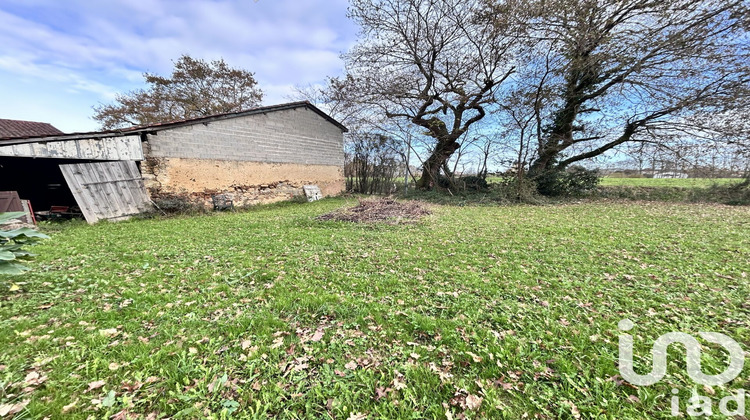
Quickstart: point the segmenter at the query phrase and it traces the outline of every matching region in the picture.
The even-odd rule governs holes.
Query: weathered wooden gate
[[[59,165],[67,183],[88,223],[93,224],[100,220],[119,221],[151,209],[151,204],[140,173],[135,162],[131,161],[117,161],[113,162],[101,162]]]

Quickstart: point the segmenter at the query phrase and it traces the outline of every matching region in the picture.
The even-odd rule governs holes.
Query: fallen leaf
[[[119,331],[115,328],[112,328],[108,329],[103,329],[99,330],[99,334],[106,337],[111,338],[116,336],[119,335]]]
[[[111,407],[115,404],[116,400],[116,394],[114,390],[112,390],[102,399],[101,403],[103,407]]]
[[[252,343],[252,341],[250,340],[243,340],[241,343],[241,347],[243,351],[251,347]]]
[[[47,380],[47,376],[40,376],[40,374],[36,371],[32,371],[27,374],[24,380],[24,383],[28,386],[32,386],[39,385],[46,381]]]
[[[346,419],[349,420],[364,420],[367,418],[366,414],[362,414],[358,412],[352,412],[348,418]]]
[[[88,387],[87,391],[95,390],[100,388],[104,386],[105,385],[105,381],[101,380],[97,381],[95,381],[88,384]]]
[[[466,352],[466,354],[470,355],[475,363],[479,363],[482,362],[483,358],[471,352]]]
[[[3,417],[7,415],[13,415],[18,413],[24,409],[30,402],[30,398],[29,400],[24,400],[18,403],[12,404],[4,404],[0,405],[0,417]]]
[[[324,331],[318,328],[312,337],[312,341],[314,342],[318,342],[319,341],[323,338],[324,334]]]
[[[580,412],[578,408],[573,402],[569,401],[566,400],[565,403],[569,405],[571,409],[571,413],[574,419],[579,419],[581,418]]]
[[[62,413],[64,414],[67,413],[74,408],[77,404],[79,400],[77,398],[76,400],[69,404],[64,406],[62,409]]]
[[[468,410],[476,411],[481,405],[483,401],[483,398],[472,394],[471,394],[466,397],[466,406]]]
[[[130,418],[130,414],[127,409],[124,409],[119,412],[115,414],[110,418],[113,420],[126,420]]]
[[[350,370],[355,370],[357,367],[358,366],[356,362],[356,361],[351,360],[353,361],[348,362],[344,367]]]
[[[271,344],[270,348],[274,349],[282,346],[284,342],[284,338],[283,337],[279,337],[274,340],[272,346]]]

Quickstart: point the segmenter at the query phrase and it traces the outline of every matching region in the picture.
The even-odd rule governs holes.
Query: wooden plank
[[[84,139],[78,139],[34,142],[4,146],[0,145],[0,156],[23,157],[79,159],[112,161],[121,160],[130,160],[139,161],[144,160],[144,156],[141,141],[139,135],[130,136]]]
[[[5,212],[14,212],[23,211],[23,206],[17,191],[0,191],[0,213]]]
[[[136,164],[132,161],[119,161],[115,162],[102,162],[62,165],[60,167],[73,194],[88,223],[95,223],[100,220],[125,220],[131,216],[151,209],[150,201]]]

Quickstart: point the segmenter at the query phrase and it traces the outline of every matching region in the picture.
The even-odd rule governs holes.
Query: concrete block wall
[[[343,134],[340,128],[306,107],[295,108],[216,121],[205,124],[202,123],[160,131],[155,135],[148,135],[148,144],[146,148],[148,156],[158,158],[214,159],[222,160],[276,163],[292,163],[310,165],[332,165],[343,167],[344,162],[343,145]]]

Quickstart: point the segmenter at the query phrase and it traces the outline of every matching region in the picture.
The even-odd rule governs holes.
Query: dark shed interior
[[[34,211],[42,211],[49,210],[51,206],[77,206],[76,202],[67,184],[59,167],[62,164],[85,163],[91,161],[85,160],[15,157],[0,157],[0,191],[17,191],[21,199],[30,201]]]

